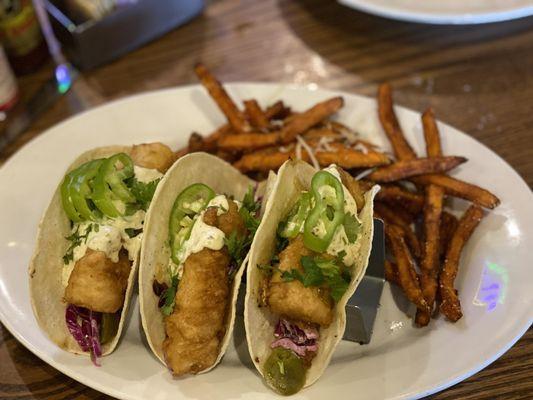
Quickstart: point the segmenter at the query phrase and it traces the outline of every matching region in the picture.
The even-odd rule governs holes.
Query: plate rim
[[[464,368],[453,376],[442,380],[437,383],[400,395],[393,395],[389,400],[418,399],[444,390],[474,375],[498,359],[514,345],[527,331],[533,322],[533,310],[529,320],[525,322],[514,330],[513,339],[500,346],[497,352],[484,359],[473,368]],[[40,140],[46,140],[46,134],[77,118],[82,118],[87,114],[99,109],[112,106],[139,97],[156,96],[162,93],[198,88],[202,88],[201,84],[192,83],[183,85],[142,92],[114,99],[71,116],[49,127],[31,139],[9,157],[0,168],[0,178],[6,166],[15,160],[20,152],[28,147],[38,145]],[[9,332],[25,347],[40,359],[65,375],[93,389],[120,399],[129,399],[113,387],[100,385],[98,381],[85,376],[56,361],[24,338],[11,325],[7,317],[0,307],[0,320]],[[266,88],[279,88],[283,90],[295,90],[352,97],[367,101],[376,101],[373,97],[341,90],[329,89],[320,87],[316,88],[310,88],[306,85],[302,84],[275,82],[247,81],[233,81],[224,84],[230,91],[252,86],[262,86]],[[489,147],[480,141],[461,130],[437,119],[438,124],[446,130],[450,129],[483,147],[505,164],[528,190],[528,185],[519,173],[504,159]],[[420,117],[422,112],[403,106],[395,105],[394,108],[402,112],[413,113]],[[532,198],[533,192],[529,191]]]
[[[399,8],[377,5],[367,0],[338,0],[338,2],[344,6],[377,16],[395,20],[424,24],[443,25],[471,25],[493,23],[506,21],[523,18],[533,15],[533,4],[526,6],[491,12],[463,13],[464,14],[450,13],[436,14],[427,12],[417,11],[406,11]]]

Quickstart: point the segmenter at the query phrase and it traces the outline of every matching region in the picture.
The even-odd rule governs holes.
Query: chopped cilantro
[[[238,235],[236,231],[233,231],[229,236],[224,238],[224,242],[227,247],[230,258],[235,262],[237,266],[241,265],[243,261],[250,244],[250,235]]]
[[[136,199],[141,209],[147,210],[153,197],[154,193],[161,178],[152,181],[147,183],[140,182],[134,177],[130,182],[130,188],[131,192]]]
[[[175,297],[177,289],[179,282],[178,276],[174,275],[171,279],[171,285],[166,289],[165,289],[161,295],[161,298],[164,299],[164,303],[162,307],[161,306],[161,311],[165,316],[169,316],[173,311],[175,303]]]
[[[361,224],[360,223],[352,214],[347,213],[345,216],[343,224],[345,232],[349,242],[354,244],[360,231]]]
[[[85,243],[91,231],[93,230],[98,233],[99,227],[97,224],[89,224],[84,234],[79,233],[79,226],[77,226],[75,231],[70,235],[64,238],[70,242],[69,246],[64,256],[63,255],[63,260],[64,264],[68,264],[69,262],[73,261],[74,257],[74,249],[83,243]]]
[[[325,286],[330,288],[330,294],[335,302],[339,301],[342,296],[346,291],[351,279],[349,274],[338,260],[332,259],[325,259],[318,257],[304,256],[300,258],[300,263],[303,268],[303,273],[295,269],[287,271],[283,271],[282,275],[282,279],[287,282],[298,280],[306,287],[316,286]]]
[[[245,225],[251,236],[253,237],[260,223],[257,213],[260,208],[260,203],[254,200],[254,192],[252,186],[250,186],[242,201],[242,205],[239,211],[239,213],[243,219]]]

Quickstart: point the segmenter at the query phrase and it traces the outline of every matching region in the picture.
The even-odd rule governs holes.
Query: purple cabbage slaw
[[[102,352],[99,335],[101,319],[101,313],[90,311],[92,310],[68,304],[65,315],[66,324],[70,333],[83,351],[90,352],[91,360],[95,366],[100,366],[98,358],[102,356]]]
[[[282,347],[291,351],[304,358],[308,352],[316,352],[318,349],[318,345],[317,341],[319,337],[319,333],[318,330],[312,327],[307,327],[301,328],[296,324],[282,318],[280,318],[275,328],[274,335],[277,339],[269,346],[272,348]]]

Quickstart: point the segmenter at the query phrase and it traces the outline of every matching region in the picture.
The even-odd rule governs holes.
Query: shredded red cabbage
[[[99,335],[101,318],[101,314],[88,309],[69,304],[66,309],[65,318],[68,329],[82,350],[86,352],[90,352],[92,362],[96,366],[100,366],[98,358],[102,356],[102,352]]]
[[[312,327],[306,327],[302,328],[295,324],[284,319],[280,319],[277,324],[275,330],[274,335],[277,339],[269,346],[272,348],[282,347],[290,350],[303,358],[309,352],[316,352],[318,349],[317,339],[319,338],[319,334],[318,330]]]

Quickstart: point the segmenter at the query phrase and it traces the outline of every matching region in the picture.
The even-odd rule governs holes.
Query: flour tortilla
[[[159,269],[167,266],[170,258],[169,237],[168,227],[171,210],[175,200],[179,193],[191,184],[200,183],[206,184],[218,194],[232,195],[236,200],[242,200],[250,186],[257,187],[256,182],[242,174],[230,164],[212,155],[205,153],[192,153],[179,159],[167,173],[158,186],[145,222],[145,235],[141,250],[141,256],[139,278],[139,290],[140,310],[143,328],[148,342],[153,352],[162,363],[166,365],[163,352],[163,342],[166,337],[164,322],[164,317],[158,307],[159,298],[154,294],[152,288],[154,277]],[[232,335],[235,318],[237,297],[242,276],[246,261],[236,271],[230,291],[230,309],[227,316],[226,330],[216,362],[210,367],[198,373],[204,373],[214,368],[224,355]],[[271,176],[267,183],[258,187],[258,193],[263,193],[263,198],[267,197],[275,177]]]
[[[91,353],[82,351],[78,344],[69,332],[65,320],[66,304],[63,300],[65,288],[62,283],[62,273],[64,265],[62,258],[69,246],[69,242],[65,238],[71,234],[71,227],[70,222],[62,206],[59,185],[54,194],[51,201],[40,222],[36,245],[29,267],[29,278],[30,294],[33,311],[38,324],[54,343],[63,349],[76,354],[88,355]],[[134,258],[129,276],[124,302],[116,335],[112,340],[102,346],[102,356],[108,355],[114,350],[119,341],[129,307],[134,284],[137,274],[139,258],[137,254]],[[67,171],[68,172],[89,161],[96,159],[109,157],[120,152],[131,154],[131,147],[121,146],[108,146],[87,151],[78,157],[70,166]]]
[[[274,328],[280,316],[271,313],[268,307],[258,307],[260,282],[263,278],[263,272],[256,265],[268,265],[275,251],[276,233],[279,222],[285,218],[299,198],[302,190],[309,190],[312,177],[318,171],[303,161],[287,161],[280,169],[261,223],[251,247],[247,272],[247,289],[244,316],[247,340],[250,355],[255,366],[261,375],[266,361],[272,350],[269,345],[274,341]],[[365,194],[365,205],[358,215],[362,223],[360,235],[360,250],[359,255],[351,271],[352,278],[347,291],[335,306],[334,319],[329,327],[320,329],[320,337],[318,343],[318,351],[306,375],[306,381],[304,387],[310,386],[320,377],[328,365],[335,348],[343,337],[346,324],[346,318],[345,307],[348,300],[352,296],[365,273],[368,263],[373,237],[373,199],[380,187],[376,186]]]

